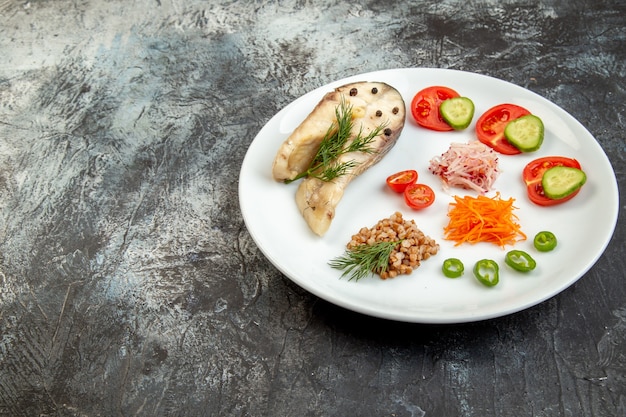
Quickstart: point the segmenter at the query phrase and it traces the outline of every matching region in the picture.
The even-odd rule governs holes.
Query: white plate
[[[400,321],[427,323],[454,323],[476,321],[510,314],[537,304],[563,291],[587,272],[602,254],[612,237],[618,214],[618,190],[615,175],[607,157],[595,139],[580,123],[558,106],[532,92],[507,82],[482,75],[452,70],[416,68],[379,71],[346,78],[317,89],[294,101],[274,116],[262,129],[249,147],[240,171],[239,196],[243,217],[250,234],[265,256],[284,274],[306,290],[334,304],[368,315]],[[431,85],[447,86],[472,99],[476,107],[474,121],[491,106],[506,102],[521,105],[542,118],[545,126],[545,139],[542,148],[535,153],[512,156],[499,156],[501,173],[490,196],[498,190],[503,198],[515,197],[520,225],[529,239],[514,246],[530,253],[537,261],[537,269],[526,275],[512,271],[502,262],[506,251],[492,244],[463,245],[454,247],[453,243],[443,239],[443,229],[447,222],[448,206],[454,195],[476,195],[458,188],[444,193],[439,179],[427,171],[429,160],[447,150],[451,142],[466,142],[474,139],[474,122],[466,131],[441,133],[421,128],[414,123],[409,108],[412,97],[418,90]],[[326,236],[319,237],[310,232],[295,204],[296,183],[287,185],[273,181],[271,174],[272,163],[280,144],[307,115],[327,91],[353,81],[386,81],[403,95],[407,108],[406,125],[396,145],[384,159],[351,183],[337,209],[335,218]],[[349,238],[363,226],[371,226],[396,211],[402,212],[405,218],[415,220],[419,228],[440,243],[440,251],[411,274],[386,281],[372,275],[357,282],[340,278],[341,272],[327,266],[330,260],[343,254]],[[578,158],[589,179],[577,197],[565,204],[552,207],[538,207],[528,201],[521,177],[522,168],[532,159],[551,155]],[[403,169],[416,169],[420,176],[418,182],[430,185],[436,191],[436,202],[427,209],[412,212],[400,197],[385,188],[385,177]],[[491,288],[485,287],[474,278],[471,271],[474,263],[481,258],[492,258],[500,264],[500,284]],[[549,230],[556,234],[559,244],[553,252],[539,253],[532,246],[532,237],[541,230]],[[466,272],[460,279],[447,279],[441,273],[442,261],[450,256],[464,261]]]

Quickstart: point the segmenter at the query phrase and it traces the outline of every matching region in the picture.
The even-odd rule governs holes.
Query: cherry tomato
[[[433,203],[435,199],[435,195],[433,190],[427,185],[423,184],[412,184],[407,186],[404,192],[405,201],[408,206],[413,209],[421,209],[425,208],[429,206]]]
[[[500,104],[491,108],[481,115],[476,124],[476,133],[479,141],[489,146],[498,152],[507,155],[514,155],[522,152],[511,144],[508,141],[504,135],[504,131],[506,126],[509,122],[522,116],[529,115],[530,111],[520,106],[512,104]]]
[[[403,193],[407,186],[416,182],[418,177],[418,173],[414,170],[406,170],[390,175],[386,180],[387,185],[396,193]]]
[[[439,109],[442,102],[450,98],[461,97],[456,91],[450,88],[442,86],[431,86],[419,91],[414,97],[411,104],[411,112],[414,119],[420,126],[437,131],[451,131],[454,129],[444,121],[440,114]]]
[[[527,188],[527,193],[530,200],[534,203],[541,206],[550,206],[560,204],[568,201],[578,194],[579,190],[561,199],[551,199],[545,196],[542,184],[542,178],[544,173],[549,169],[556,166],[560,166],[571,167],[581,169],[580,163],[575,159],[558,156],[549,156],[536,159],[527,164],[522,172],[522,176]]]

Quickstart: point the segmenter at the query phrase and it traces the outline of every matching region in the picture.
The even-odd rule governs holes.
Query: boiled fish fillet
[[[404,126],[405,120],[405,103],[399,92],[388,84],[379,82],[358,82],[342,86],[326,94],[304,121],[299,125],[280,147],[273,164],[273,176],[278,181],[290,180],[307,170],[331,124],[336,122],[336,110],[343,100],[352,107],[353,125],[350,138],[356,137],[359,133],[364,136],[384,125],[381,132],[369,146],[376,151],[372,153],[358,152],[345,153],[336,160],[340,163],[354,161],[358,164],[347,172],[331,181],[323,181],[313,177],[306,177],[300,185],[296,193],[296,204],[310,228],[316,234],[322,236],[327,232],[335,215],[335,210],[343,195],[348,184],[356,177],[383,158],[396,142]]]

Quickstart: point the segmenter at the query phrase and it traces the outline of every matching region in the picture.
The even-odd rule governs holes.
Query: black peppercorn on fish
[[[335,163],[350,163],[351,167],[345,173],[329,181],[325,181],[311,176],[305,177],[296,193],[296,204],[313,233],[322,236],[327,232],[335,215],[335,210],[342,197],[347,186],[353,179],[381,160],[395,144],[404,126],[406,114],[405,103],[400,93],[390,85],[380,82],[357,82],[344,85],[326,94],[307,117],[282,144],[273,162],[273,178],[278,181],[289,181],[307,171],[331,125],[337,121],[336,113],[339,106],[344,102],[350,106],[353,125],[346,146],[359,135],[365,136],[372,132],[379,131],[368,146],[373,152],[354,151],[341,154],[336,159]]]

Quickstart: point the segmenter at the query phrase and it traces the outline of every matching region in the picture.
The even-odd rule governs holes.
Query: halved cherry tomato
[[[434,191],[427,185],[423,184],[411,184],[405,189],[404,193],[405,201],[408,206],[413,209],[422,209],[427,207],[434,203],[435,197]]]
[[[580,163],[575,159],[559,156],[549,156],[536,159],[527,164],[522,172],[522,176],[527,188],[528,197],[534,203],[541,206],[550,206],[560,204],[570,200],[580,191],[580,189],[571,194],[566,197],[559,199],[551,199],[545,196],[542,184],[542,178],[544,173],[549,169],[556,166],[560,166],[571,167],[581,169]]]
[[[416,182],[418,177],[418,173],[414,170],[406,170],[390,175],[386,180],[387,185],[396,193],[403,193],[407,186]]]
[[[518,105],[505,103],[497,105],[484,112],[477,121],[476,126],[476,132],[478,139],[498,152],[507,155],[514,155],[522,152],[511,144],[508,141],[504,135],[504,131],[507,124],[511,121],[523,116],[530,114],[530,111]]]
[[[414,97],[411,104],[411,112],[414,119],[420,126],[437,131],[450,131],[454,129],[444,121],[440,114],[439,109],[442,102],[450,98],[461,97],[456,91],[450,88],[442,86],[431,86],[419,91]]]

